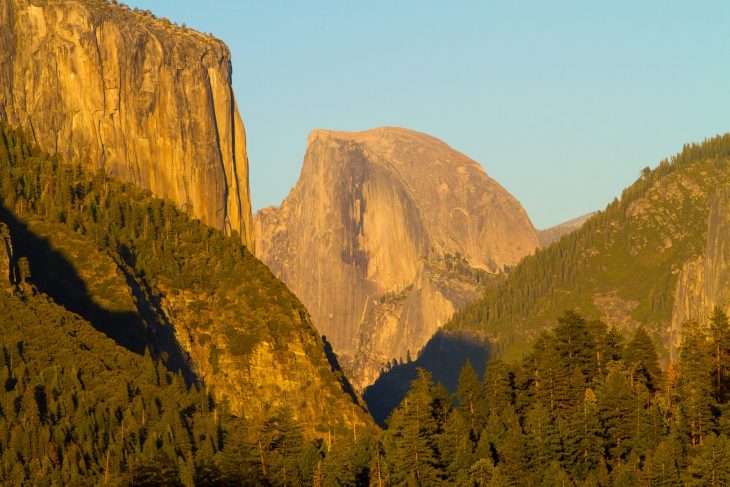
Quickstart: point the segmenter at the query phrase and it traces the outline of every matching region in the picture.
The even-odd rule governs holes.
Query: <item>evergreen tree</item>
[[[459,402],[459,409],[464,418],[466,418],[469,427],[472,432],[486,420],[487,406],[480,381],[469,360],[468,359],[460,373],[457,384],[456,397]]]
[[[681,400],[680,407],[684,430],[692,447],[699,447],[703,445],[704,438],[713,430],[715,423],[712,411],[714,402],[712,397],[713,387],[713,367],[710,346],[706,332],[696,322],[686,322],[683,329],[684,339],[680,352],[680,394]]]
[[[627,344],[625,352],[625,362],[630,367],[631,373],[630,378],[632,382],[639,381],[646,385],[649,390],[653,392],[657,390],[661,382],[661,372],[655,347],[652,340],[642,325],[636,331],[631,341]]]
[[[730,442],[725,435],[716,436],[710,433],[706,438],[702,447],[693,457],[687,469],[686,480],[686,485],[707,486],[717,487],[730,485]]]
[[[437,484],[441,479],[439,453],[437,447],[437,438],[441,431],[440,416],[443,405],[434,385],[430,373],[422,369],[418,369],[418,376],[413,382],[409,391],[401,404],[392,414],[388,421],[388,430],[384,433],[383,443],[389,463],[391,482],[395,485],[410,485],[428,486]]]
[[[710,318],[710,335],[712,343],[713,377],[714,375],[714,393],[715,401],[719,404],[723,404],[727,401],[730,394],[730,324],[727,316],[720,307],[715,306]]]
[[[682,485],[680,478],[675,448],[671,441],[663,440],[654,451],[648,451],[648,455],[643,472],[643,477],[649,486],[678,486]]]

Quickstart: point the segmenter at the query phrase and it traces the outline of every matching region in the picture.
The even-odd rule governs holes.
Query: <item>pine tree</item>
[[[631,370],[630,378],[632,382],[639,381],[645,384],[649,391],[653,392],[657,390],[661,382],[661,370],[659,366],[658,358],[654,344],[644,327],[640,326],[636,331],[633,338],[627,345],[625,351],[625,361]]]
[[[457,485],[463,485],[468,482],[468,472],[471,465],[476,459],[473,452],[476,446],[473,441],[474,437],[470,424],[459,409],[454,409],[450,414],[438,439],[438,447],[447,480]]]
[[[687,469],[686,484],[693,486],[708,486],[717,487],[730,485],[730,442],[725,435],[716,436],[710,433],[706,438],[702,447],[698,453],[694,455]]]
[[[558,319],[558,324],[554,330],[556,350],[566,376],[570,377],[575,369],[579,370],[587,382],[590,382],[597,373],[598,367],[596,360],[596,343],[585,320],[573,311],[566,311],[564,315]]]
[[[459,402],[459,409],[464,417],[467,421],[471,430],[473,431],[486,420],[487,406],[480,381],[469,360],[467,360],[459,375],[457,386],[456,396]]]
[[[556,426],[550,413],[541,402],[538,401],[526,412],[524,425],[526,434],[525,445],[528,462],[528,467],[531,472],[543,472],[552,461],[561,459],[562,448],[560,434]]]
[[[692,447],[698,447],[703,445],[704,437],[711,432],[714,427],[714,419],[712,414],[713,400],[713,367],[710,346],[706,333],[696,322],[686,322],[683,329],[684,341],[680,350],[680,395],[681,399],[680,408],[684,427]]]
[[[436,485],[440,480],[440,460],[437,448],[437,437],[440,433],[441,426],[438,422],[441,406],[430,373],[420,368],[417,371],[418,376],[413,382],[409,391],[399,407],[392,414],[388,421],[389,428],[384,435],[383,442],[393,485],[403,485],[414,481],[416,485],[423,486]]]
[[[513,388],[510,369],[505,363],[498,359],[489,362],[485,369],[483,381],[487,407],[491,410],[500,410],[513,403]],[[478,419],[483,421],[483,417]]]
[[[648,456],[646,460],[642,475],[648,485],[657,486],[678,486],[682,485],[680,478],[677,460],[677,456],[673,443],[668,440],[663,440],[654,451],[648,451]]]
[[[714,384],[714,396],[717,403],[720,404],[727,402],[730,392],[730,324],[727,316],[720,307],[715,306],[710,318],[710,335],[712,343],[712,352]]]
[[[565,441],[565,466],[572,474],[574,479],[581,481],[587,479],[592,472],[597,472],[603,461],[602,452],[604,447],[601,435],[601,427],[599,418],[598,401],[596,394],[592,389],[584,389],[583,397],[578,401],[578,405],[571,415],[568,425],[568,434]]]
[[[622,335],[615,327],[611,327],[601,339],[599,347],[599,357],[598,361],[602,373],[605,373],[607,365],[612,361],[617,361],[622,359],[624,350]]]
[[[630,450],[630,441],[635,430],[636,416],[635,399],[628,381],[618,364],[609,368],[607,374],[597,391],[598,401],[598,411],[608,454],[607,460],[615,464],[620,460],[626,458]]]

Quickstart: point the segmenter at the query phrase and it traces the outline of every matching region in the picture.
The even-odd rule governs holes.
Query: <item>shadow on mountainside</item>
[[[397,407],[405,396],[417,374],[417,368],[423,368],[432,373],[434,381],[442,383],[451,392],[455,391],[459,375],[467,360],[471,361],[472,365],[477,373],[482,376],[486,363],[490,357],[489,345],[481,340],[464,335],[439,331],[428,342],[415,361],[400,364],[382,372],[376,381],[364,391],[363,398],[375,420],[380,426],[385,426],[385,421],[393,410]]]
[[[332,372],[338,375],[342,387],[345,393],[347,393],[355,404],[361,404],[356,392],[350,383],[340,365],[336,355],[331,345],[328,341],[325,335],[321,336],[323,343],[324,351],[329,365]]]
[[[92,300],[87,285],[75,268],[62,253],[55,249],[47,239],[36,234],[4,207],[0,205],[0,221],[8,225],[16,259],[26,256],[30,265],[30,283],[58,304],[82,317],[96,329],[127,349],[141,355],[148,347],[154,356],[162,358],[169,370],[176,372],[180,371],[189,384],[195,381],[196,377],[174,335],[173,329],[144,281],[135,278],[124,266],[117,263],[132,293],[137,312],[116,312],[105,309]]]

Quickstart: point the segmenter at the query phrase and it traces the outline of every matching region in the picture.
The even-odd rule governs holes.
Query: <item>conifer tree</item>
[[[482,386],[470,360],[467,360],[460,373],[457,384],[456,397],[459,402],[459,409],[464,418],[466,418],[469,428],[473,431],[486,420],[487,406],[484,396]]]
[[[437,447],[437,437],[441,432],[441,426],[438,422],[441,408],[440,399],[437,395],[430,373],[422,369],[417,370],[418,375],[400,406],[394,411],[388,421],[388,427],[383,440],[386,456],[389,460],[389,468],[392,484],[397,485],[405,485],[411,483],[421,486],[436,485],[441,479],[439,453]]]
[[[680,478],[677,460],[677,454],[672,442],[668,440],[661,441],[656,449],[649,451],[643,471],[643,477],[648,485],[667,486],[678,486],[682,485]]]
[[[618,364],[609,368],[607,374],[597,391],[599,416],[608,455],[607,460],[615,465],[622,459],[626,459],[630,450],[631,439],[635,430],[636,418],[635,398],[630,387],[629,382]]]
[[[710,346],[706,332],[695,322],[685,322],[683,329],[684,341],[680,350],[680,393],[681,401],[680,406],[685,434],[689,437],[690,447],[702,447],[705,438],[715,427],[712,409],[714,402],[712,397],[713,387],[713,368]]]
[[[710,335],[712,343],[712,352],[714,384],[714,393],[715,399],[718,404],[724,404],[728,399],[730,395],[730,324],[728,321],[728,317],[720,307],[715,306],[710,318]]]
[[[717,436],[713,434],[709,434],[706,438],[702,447],[699,452],[693,456],[687,468],[685,483],[692,486],[698,485],[718,487],[730,485],[730,442],[725,435]]]
[[[492,411],[498,411],[513,403],[513,387],[511,377],[511,373],[507,364],[498,359],[489,362],[486,366],[483,379],[484,395],[487,407]],[[482,420],[485,418],[478,418]]]
[[[630,379],[632,383],[637,380],[645,384],[648,389],[652,392],[657,390],[661,382],[661,372],[655,347],[652,340],[642,325],[636,331],[633,338],[627,345],[625,351],[625,362],[630,368],[631,372]]]

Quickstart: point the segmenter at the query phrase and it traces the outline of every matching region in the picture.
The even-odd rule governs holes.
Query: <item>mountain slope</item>
[[[274,411],[289,408],[310,436],[336,434],[371,427],[371,421],[328,355],[303,306],[269,270],[234,239],[191,219],[170,203],[151,197],[148,193],[52,158],[27,142],[21,134],[2,125],[0,133],[0,193],[4,205],[0,217],[13,236],[15,260],[26,262],[32,285],[60,305],[77,314],[125,348],[140,354],[148,347],[172,369],[182,371],[189,380],[214,387],[217,397],[226,399],[233,413],[250,419],[265,418]]]
[[[353,381],[360,389],[373,382],[382,368],[395,359],[401,361],[417,353],[438,328],[461,306],[478,296],[486,280],[512,266],[537,247],[537,235],[522,207],[505,189],[488,177],[477,163],[431,136],[400,128],[382,128],[360,132],[312,131],[299,180],[280,207],[263,209],[256,214],[257,255],[297,294],[312,314],[314,323],[346,364]]]
[[[671,330],[680,327],[673,320],[675,297],[681,290],[680,274],[684,265],[708,255],[708,249],[725,244],[727,236],[714,229],[729,215],[722,215],[725,187],[730,181],[730,135],[724,135],[696,144],[686,145],[682,152],[670,160],[663,160],[655,170],[646,170],[639,180],[623,192],[622,197],[591,218],[578,230],[522,262],[503,284],[485,293],[484,297],[456,315],[448,329],[476,331],[504,348],[508,356],[521,351],[562,309],[578,309],[588,317],[602,319],[608,324],[629,331],[641,324],[649,329],[666,354],[672,346]],[[700,318],[698,308],[688,309],[683,317]],[[713,268],[715,272],[724,272],[725,265],[721,259]],[[708,302],[725,305],[716,299],[721,292],[716,290]],[[708,234],[714,236],[715,243],[708,241]]]
[[[232,90],[230,51],[218,40],[185,28],[178,28],[165,19],[157,19],[150,13],[131,12],[127,7],[100,0],[37,1],[21,0],[0,0],[0,120],[25,128],[39,145],[69,161],[78,161],[103,170],[109,175],[151,190],[155,195],[170,199],[205,222],[230,234],[237,231],[248,248],[253,248],[253,230],[250,204],[245,133]]]

